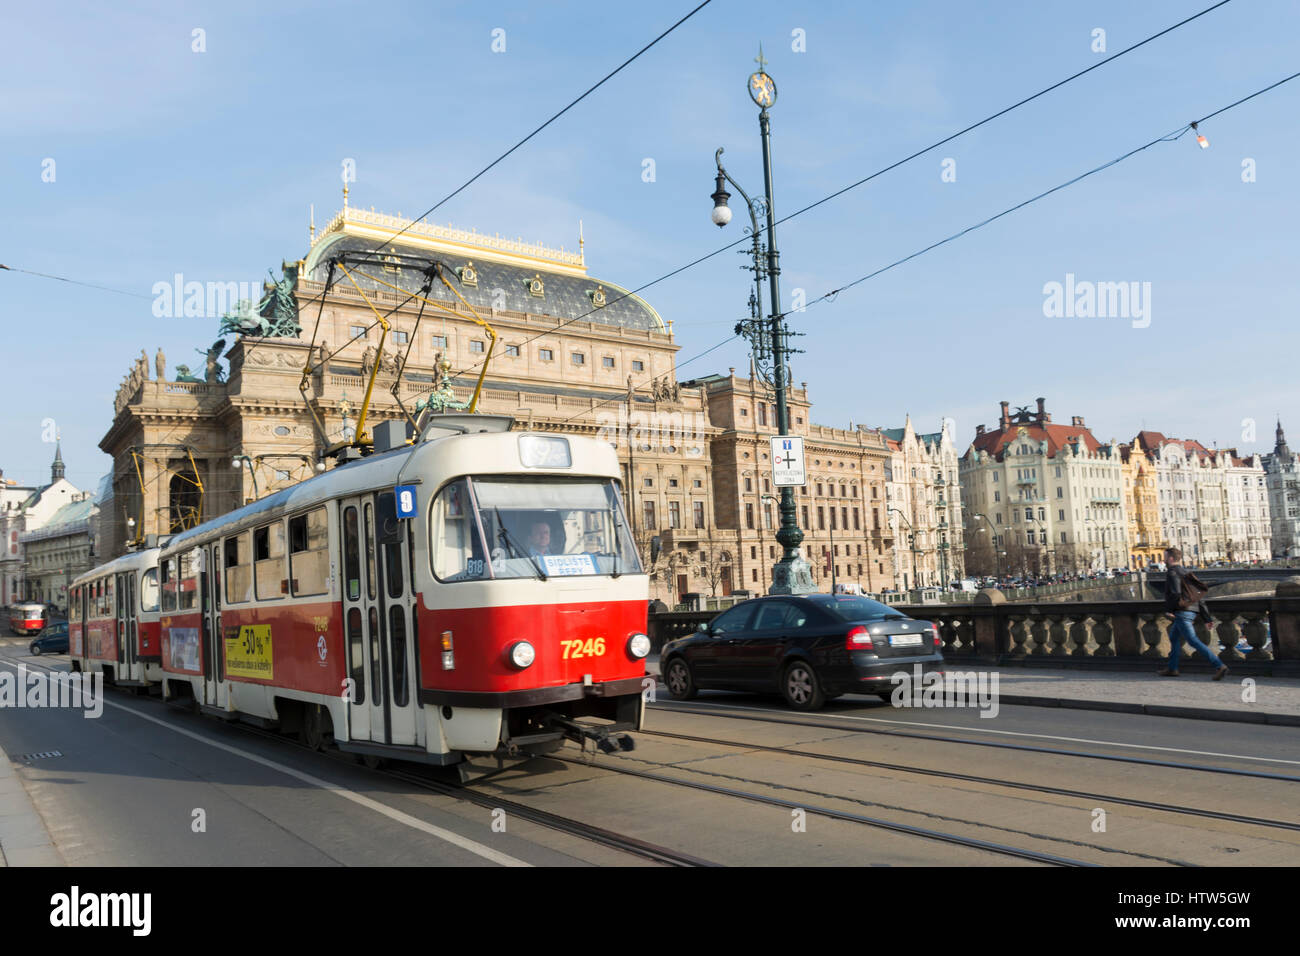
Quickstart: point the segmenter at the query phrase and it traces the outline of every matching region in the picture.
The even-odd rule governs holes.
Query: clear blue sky
[[[352,203],[408,216],[420,213],[694,5],[572,2],[23,5],[9,10],[0,43],[3,208],[0,263],[131,291],[141,299],[0,271],[0,310],[5,346],[0,445],[5,477],[46,481],[54,447],[41,443],[43,419],[57,421],[71,480],[87,488],[111,466],[96,444],[110,426],[115,388],[142,347],[198,367],[216,320],[153,318],[149,289],[178,272],[195,281],[255,281],[305,252],[309,203],[320,225],[340,206],[340,162],[357,161]],[[794,317],[806,353],[793,359],[795,381],[809,381],[819,423],[896,426],[908,412],[926,430],[952,416],[963,447],[1004,398],[1019,406],[1044,395],[1057,422],[1082,414],[1100,439],[1128,439],[1142,426],[1247,451],[1269,449],[1275,412],[1300,436],[1300,390],[1296,386],[1300,140],[1300,80],[1207,123],[1208,151],[1184,136]],[[762,189],[757,113],[744,88],[761,40],[780,94],[772,113],[777,213],[790,212],[1097,60],[1091,31],[1103,27],[1110,53],[1203,8],[1212,0],[868,4],[717,1],[434,216],[434,220],[573,248],[582,218],[590,273],[633,288],[739,235],[739,216],[722,232],[709,222],[714,148],[725,145],[729,170],[750,192]],[[1056,92],[779,228],[785,298],[801,287],[811,299],[1300,69],[1300,6],[1293,0],[1239,0]],[[675,327],[683,361],[722,340],[747,307],[742,257],[729,253],[643,293]],[[1139,330],[1127,319],[1046,319],[1043,286],[1070,273],[1080,280],[1151,282],[1151,326]],[[678,371],[683,379],[748,363],[740,340]],[[956,160],[957,181],[941,182],[942,159]],[[206,53],[191,52],[193,29],[206,30]],[[1256,160],[1257,182],[1241,182],[1244,158]],[[1256,442],[1242,441],[1244,418],[1258,421]],[[493,29],[505,29],[506,52],[491,52]],[[805,31],[807,52],[792,51],[793,30]],[[655,182],[642,182],[643,159],[655,160]],[[55,182],[42,182],[44,159],[55,159]]]

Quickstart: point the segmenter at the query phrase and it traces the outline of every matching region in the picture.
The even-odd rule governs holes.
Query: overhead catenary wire
[[[1158,144],[1179,140],[1197,125],[1300,77],[1300,72],[1296,72],[1162,136],[1156,138],[1033,196],[912,253],[836,288],[806,303],[805,308],[825,302],[834,301],[841,293],[1007,216],[1118,164]]]
[[[1103,59],[1001,109],[967,126],[797,210],[776,220],[774,225],[783,224],[853,190],[1009,113],[1038,99],[1226,5],[1230,0],[1220,1],[1157,32]],[[742,244],[754,241],[751,236],[745,235],[608,301],[607,306],[657,285]],[[594,308],[564,321],[552,329],[532,336],[522,341],[521,346],[527,345],[572,323],[584,319],[598,311]],[[478,367],[477,362],[458,371],[456,375],[462,375]],[[759,235],[767,232],[766,224],[759,224]]]
[[[779,226],[950,142],[1056,90],[1224,6],[1233,0],[1220,1],[1030,95],[838,190],[777,220]],[[707,4],[706,0],[601,80],[496,159],[455,191],[442,199],[421,216],[414,219],[399,232],[371,252],[377,252],[417,222],[426,217],[516,150],[692,16]],[[609,301],[607,305],[639,293],[752,239],[744,236]],[[90,284],[60,276],[33,272],[15,267],[0,266],[10,270],[83,285]],[[594,309],[563,322],[552,332],[595,313]],[[147,298],[139,294],[98,286],[90,286],[113,292]],[[325,294],[325,290],[300,304],[299,309],[312,303]],[[477,367],[477,363],[455,373],[460,375]],[[536,341],[537,335],[520,344]],[[259,344],[254,343],[249,352]]]

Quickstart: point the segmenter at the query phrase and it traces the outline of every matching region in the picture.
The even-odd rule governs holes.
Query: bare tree
[[[703,560],[699,566],[700,573],[710,587],[713,597],[718,596],[718,588],[725,578],[729,577],[732,566],[729,553],[724,551],[716,554],[701,552]]]

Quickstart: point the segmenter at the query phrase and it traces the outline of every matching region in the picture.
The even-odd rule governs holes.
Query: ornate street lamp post
[[[766,63],[761,48],[756,59],[760,69],[749,76],[748,87],[751,98],[760,109],[759,120],[764,172],[766,226],[767,230],[766,269],[771,307],[769,343],[772,359],[773,386],[776,398],[778,435],[790,435],[787,393],[786,332],[779,290],[779,255],[776,244],[770,135],[770,119],[768,108],[774,104],[777,95],[774,81],[765,71]],[[772,570],[771,594],[801,594],[816,591],[808,563],[798,552],[804,535],[797,523],[793,488],[782,485],[780,501],[780,527],[775,537],[783,549],[782,557]],[[723,179],[733,184],[745,196],[744,192],[721,168],[719,151],[717,158],[719,174],[716,184],[712,221],[721,227],[731,220],[726,204],[727,194],[722,187]],[[750,210],[757,235],[757,220],[750,202]],[[759,245],[756,237],[754,255],[758,255]]]

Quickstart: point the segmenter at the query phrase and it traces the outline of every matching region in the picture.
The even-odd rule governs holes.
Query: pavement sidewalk
[[[4,751],[0,749],[0,866],[61,866],[65,863],[55,848],[42,820],[31,801],[15,768]]]
[[[1212,682],[1208,671],[1187,670],[1178,678],[1157,677],[1158,660],[1148,671],[1103,672],[1016,666],[996,667],[950,662],[947,671],[998,673],[998,699],[1003,704],[1117,712],[1246,723],[1300,726],[1300,678],[1242,676],[1231,672],[1220,682]],[[657,653],[647,660],[647,670],[661,680]]]

